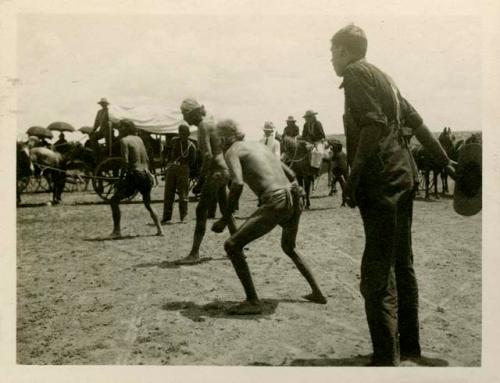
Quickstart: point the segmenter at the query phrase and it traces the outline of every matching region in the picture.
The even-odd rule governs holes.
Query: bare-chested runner
[[[181,105],[181,110],[184,120],[190,125],[194,125],[198,127],[198,143],[202,158],[202,166],[201,175],[205,176],[205,181],[200,196],[199,202],[196,209],[196,224],[193,241],[192,248],[188,256],[177,261],[176,263],[186,265],[199,263],[212,258],[209,257],[201,258],[199,252],[200,246],[206,231],[206,226],[208,211],[211,206],[218,200],[221,211],[225,211],[227,202],[226,188],[229,178],[229,174],[227,166],[224,159],[219,139],[216,134],[215,123],[212,117],[206,116],[206,112],[203,106],[193,99],[185,99]],[[231,215],[228,219],[228,228],[231,234],[236,231],[236,227],[234,219]]]
[[[259,207],[238,229],[225,243],[225,249],[243,286],[246,296],[246,300],[230,309],[228,313],[237,315],[258,314],[262,312],[262,306],[256,293],[248,266],[243,253],[243,248],[249,243],[271,231],[277,224],[283,228],[281,242],[282,249],[289,256],[312,289],[312,293],[303,297],[308,300],[316,303],[325,304],[326,300],[316,282],[312,273],[296,249],[296,239],[302,207],[301,190],[296,182],[294,173],[261,143],[243,141],[244,136],[239,130],[235,122],[230,119],[217,123],[217,131],[222,143],[226,161],[231,175],[231,185],[227,207],[222,218],[213,224],[212,231],[221,232],[231,217],[231,213],[239,199],[245,182],[258,197],[260,202]]]
[[[151,206],[151,190],[154,183],[153,177],[149,170],[149,161],[144,143],[141,138],[137,136],[137,130],[134,123],[129,120],[122,120],[120,124],[120,129],[123,136],[120,141],[122,162],[121,177],[117,184],[115,193],[110,201],[114,225],[114,228],[110,238],[121,238],[121,230],[120,226],[121,214],[119,206],[120,201],[133,195],[138,191],[142,194],[144,205],[150,214],[157,229],[156,235],[162,236],[163,234],[158,218]]]

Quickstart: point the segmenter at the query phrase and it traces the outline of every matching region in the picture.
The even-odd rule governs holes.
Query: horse
[[[314,145],[306,141],[300,136],[293,136],[285,135],[278,138],[281,142],[282,150],[284,154],[284,162],[295,172],[299,185],[305,190],[304,202],[306,210],[310,208],[310,196],[311,186],[314,182],[314,178],[317,174],[318,170],[311,166],[311,153]]]
[[[61,202],[61,198],[66,182],[66,171],[71,162],[77,160],[85,155],[85,149],[81,143],[72,143],[67,143],[67,148],[64,153],[57,152],[46,147],[30,147],[26,144],[22,143],[17,143],[17,151],[18,155],[17,162],[17,177],[18,181],[17,196],[17,202],[20,203],[21,199],[21,193],[24,188],[22,186],[30,176],[38,172],[48,180],[52,190],[52,203],[57,204]]]
[[[19,206],[21,202],[21,193],[26,187],[29,182],[30,177],[31,177],[35,170],[33,164],[30,159],[30,155],[29,146],[25,143],[17,141],[16,146],[16,157],[17,161],[16,166],[16,202]]]
[[[435,162],[428,150],[423,147],[419,145],[415,147],[411,151],[418,169],[423,175],[425,184],[425,199],[430,200],[430,195],[429,191],[430,187],[430,173],[433,172],[434,194],[436,199],[439,199],[437,180],[438,180],[438,175],[442,173],[443,168]]]
[[[455,138],[451,133],[451,129],[445,127],[443,131],[439,136],[438,139],[441,145],[445,151],[449,158],[456,161],[457,157],[455,146]],[[446,167],[444,167],[441,172],[441,177],[443,189],[442,191],[444,195],[449,192],[448,183],[448,172]]]
[[[347,158],[346,154],[342,149],[342,143],[337,140],[332,140],[328,142],[328,146],[330,154],[328,160],[323,161],[327,166],[327,170],[329,178],[330,191],[329,195],[337,194],[336,185],[338,181],[343,192],[348,176],[348,169]],[[343,203],[344,206],[344,200]]]

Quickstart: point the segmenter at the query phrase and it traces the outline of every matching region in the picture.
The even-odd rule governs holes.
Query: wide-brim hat
[[[98,102],[98,104],[103,105],[103,104],[108,105],[109,105],[109,101],[105,98],[101,98]]]
[[[458,163],[456,169],[453,208],[459,214],[465,216],[471,216],[477,214],[482,208],[482,146],[478,144],[467,144],[462,147],[459,153]]]
[[[318,114],[319,113],[312,111],[314,110],[307,110],[303,116],[303,118],[314,116]]]
[[[287,122],[296,122],[296,121],[293,116],[289,116],[286,121]]]

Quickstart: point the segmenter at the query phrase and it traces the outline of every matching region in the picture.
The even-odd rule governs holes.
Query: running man
[[[137,135],[137,130],[133,122],[125,119],[121,121],[120,128],[122,135],[120,142],[122,162],[121,177],[117,184],[115,193],[110,201],[114,226],[114,228],[110,238],[121,238],[121,230],[120,226],[121,214],[119,207],[120,201],[133,195],[138,191],[142,194],[144,205],[149,212],[157,229],[156,235],[162,236],[163,234],[158,218],[151,206],[151,191],[154,181],[149,169],[149,161],[143,141]]]
[[[289,168],[276,158],[274,154],[260,143],[243,141],[244,136],[239,130],[235,122],[231,120],[225,120],[217,123],[217,133],[221,139],[226,161],[231,175],[231,184],[228,203],[222,218],[213,224],[212,230],[216,232],[222,232],[227,223],[231,221],[231,214],[239,199],[245,182],[258,197],[261,205],[238,229],[225,243],[225,249],[243,286],[246,296],[246,300],[231,309],[229,313],[237,315],[258,314],[262,312],[262,306],[255,290],[250,272],[242,249],[249,243],[265,235],[278,225],[282,226],[281,248],[289,256],[312,289],[312,293],[303,297],[308,300],[316,303],[325,304],[326,300],[316,282],[312,273],[296,249],[296,239],[302,207],[301,196],[301,190],[295,180],[295,175]]]
[[[218,200],[221,211],[225,211],[227,201],[226,188],[229,178],[229,173],[215,129],[215,123],[212,117],[206,116],[205,108],[193,99],[185,99],[181,105],[181,110],[184,120],[190,125],[194,125],[198,127],[198,143],[202,158],[202,166],[201,175],[205,177],[205,181],[203,185],[199,201],[196,210],[196,223],[192,248],[188,256],[177,261],[178,264],[195,264],[211,258],[201,259],[199,253],[200,246],[206,231],[206,225],[209,208]],[[232,214],[227,220],[230,233],[234,233],[237,229]]]

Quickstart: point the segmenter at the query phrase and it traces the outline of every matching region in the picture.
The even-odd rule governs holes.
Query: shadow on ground
[[[179,311],[180,314],[195,322],[201,322],[205,321],[205,317],[218,318],[230,318],[244,320],[254,320],[274,314],[279,302],[275,300],[262,300],[263,310],[263,314],[251,315],[231,315],[227,313],[230,308],[241,302],[229,301],[216,301],[203,305],[199,305],[195,303],[183,301],[181,302],[170,302],[161,306],[162,309],[168,311]],[[304,304],[309,302],[300,301]]]
[[[332,358],[310,359],[296,359],[291,361],[290,366],[305,366],[324,367],[347,366],[357,367],[366,366],[371,362],[371,354],[366,355],[360,355],[344,358]],[[434,358],[423,356],[422,357],[405,359],[401,361],[400,367],[415,367],[419,366],[426,367],[445,367],[449,365],[448,361],[438,358]]]
[[[415,200],[417,201],[426,202],[439,202],[442,200],[449,200],[453,199],[453,194],[447,194],[445,195],[439,194],[439,198],[437,200],[434,195],[435,194],[431,194],[429,198],[425,198],[425,197],[424,193],[415,196]]]
[[[315,208],[311,208],[305,209],[304,207],[303,213],[311,212],[313,211],[317,211],[332,210],[337,209],[341,206],[333,206],[329,207]]]
[[[124,235],[120,237],[114,238],[108,236],[104,237],[82,238],[82,240],[90,242],[112,241],[117,241],[128,240],[137,238],[142,237],[157,237],[157,235],[155,234],[146,234],[144,235]]]

